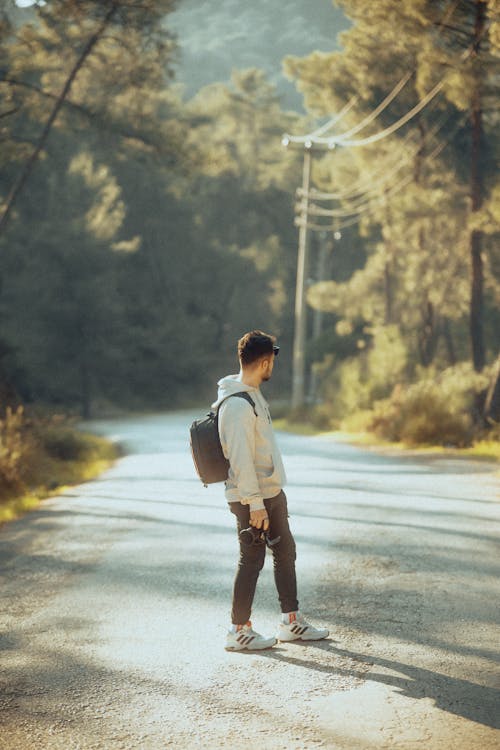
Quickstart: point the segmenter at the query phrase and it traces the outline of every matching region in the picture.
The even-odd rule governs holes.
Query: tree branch
[[[155,149],[160,150],[154,140],[148,137],[145,133],[131,129],[125,129],[113,123],[109,118],[98,112],[92,110],[67,98],[63,101],[63,106],[86,118],[91,121],[97,122],[105,131],[118,134],[121,137],[139,141],[145,145]],[[59,97],[51,92],[45,91],[32,83],[9,78],[0,79],[0,81],[11,85],[29,89],[43,97],[57,101]]]
[[[472,39],[472,35],[471,31],[466,29],[462,29],[458,27],[446,24],[440,26],[440,28],[446,29],[454,33],[462,36],[469,40],[469,44]]]
[[[23,167],[8,196],[3,213],[0,219],[0,233],[4,231],[16,200],[32,172],[34,167],[50,133],[52,127],[68,95],[75,78],[91,52],[118,9],[118,2],[113,2],[99,27],[86,43],[71,70],[60,94],[57,98],[49,117],[41,133],[35,148]]]
[[[19,111],[21,107],[19,106],[17,106],[13,108],[13,109],[5,111],[6,112],[0,113],[0,118],[8,117],[9,116]]]

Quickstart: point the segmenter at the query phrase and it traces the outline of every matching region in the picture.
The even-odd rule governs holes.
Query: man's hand
[[[269,519],[268,514],[266,509],[259,509],[261,510],[250,511],[250,525],[258,529],[261,529],[266,532],[269,528]]]

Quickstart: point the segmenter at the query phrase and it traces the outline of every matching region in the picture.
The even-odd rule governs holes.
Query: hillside
[[[327,51],[337,46],[337,34],[350,25],[341,10],[333,6],[332,0],[289,0],[285,3],[274,0],[254,0],[251,4],[244,0],[181,0],[178,10],[168,20],[178,34],[180,46],[180,60],[177,79],[184,84],[187,97],[191,95],[204,85],[215,81],[228,79],[232,68],[263,67],[277,84],[286,104],[295,107],[300,107],[301,99],[292,84],[285,79],[281,72],[281,61],[286,54],[305,55],[316,49]]]
[[[252,4],[244,0],[179,0],[177,9],[166,21],[179,37],[179,60],[176,69],[176,79],[183,85],[186,98],[190,97],[203,86],[216,81],[229,80],[232,68],[260,67],[266,70],[279,89],[285,106],[300,110],[303,99],[281,73],[281,61],[285,55],[305,55],[314,50],[328,51],[338,46],[337,35],[350,24],[341,10],[333,5],[333,0],[289,0],[285,3],[274,0],[253,0]],[[16,25],[33,19],[32,0],[0,0],[0,10],[7,12]]]

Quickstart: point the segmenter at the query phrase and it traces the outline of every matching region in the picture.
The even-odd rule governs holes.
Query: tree
[[[293,208],[289,186],[298,184],[300,179],[300,161],[296,158],[284,158],[281,137],[283,132],[300,126],[297,114],[283,111],[275,88],[260,69],[234,71],[230,82],[206,86],[186,106],[191,119],[190,143],[200,149],[200,172],[195,180],[188,179],[189,186],[185,191],[192,199],[192,209],[205,237],[223,252],[229,251],[255,266],[261,280],[261,288],[251,309],[258,317],[264,301],[271,301],[271,316],[261,324],[278,331],[285,345],[292,340],[292,310],[295,273],[296,231],[293,225]]]
[[[498,59],[494,58],[484,14],[492,8],[493,3],[465,1],[454,3],[418,2],[347,0],[341,3],[355,24],[342,35],[343,50],[334,54],[316,53],[304,59],[288,58],[285,63],[288,74],[297,80],[309,109],[317,115],[327,115],[343,106],[353,95],[358,99],[341,131],[365,119],[398,81],[402,71],[414,71],[392,103],[358,133],[357,138],[379,131],[409,111],[440,80],[443,94],[394,136],[378,141],[369,147],[345,149],[347,153],[325,158],[322,169],[323,189],[349,193],[342,205],[369,209],[361,223],[370,260],[374,252],[380,261],[369,260],[365,274],[368,280],[376,265],[381,295],[386,299],[379,312],[388,320],[395,319],[403,322],[410,316],[420,330],[413,343],[424,366],[434,359],[438,332],[446,340],[449,358],[455,357],[449,322],[457,317],[446,303],[452,268],[464,279],[465,269],[462,249],[468,236],[470,263],[469,327],[473,365],[480,371],[485,361],[484,333],[483,258],[486,237],[477,223],[485,197],[494,185],[495,176],[487,157],[498,144],[493,96],[497,91]],[[399,318],[392,298],[403,273],[419,268],[413,295],[405,301],[411,312]],[[403,185],[408,200],[400,201],[396,184],[405,166],[409,178]],[[438,138],[446,148],[438,159],[432,155]],[[469,169],[464,169],[463,158],[464,147],[470,152]],[[404,266],[398,271],[394,261],[395,249]],[[354,181],[364,183],[363,189],[349,191]],[[468,183],[469,200],[464,203],[464,187]],[[489,348],[495,352],[498,340],[492,339]],[[455,285],[453,299],[464,285]],[[451,253],[456,261],[445,264]],[[462,302],[455,307],[462,314]],[[384,180],[384,172],[394,178]]]
[[[10,279],[2,291],[1,302],[4,335],[9,346],[8,365],[25,400],[40,400],[81,405],[81,413],[89,417],[96,381],[102,376],[113,357],[111,341],[120,313],[121,302],[117,295],[113,269],[116,260],[108,248],[119,232],[124,218],[124,207],[116,181],[106,167],[96,165],[88,153],[82,152],[69,160],[66,171],[48,176],[46,164],[42,166],[32,184],[35,202],[49,182],[52,188],[44,202],[44,211],[37,223],[36,236],[28,222],[12,234],[10,243],[5,246],[2,264],[4,275]],[[64,217],[64,221],[57,221],[57,217]]]
[[[163,81],[168,73],[166,65],[172,53],[172,39],[162,22],[165,15],[173,8],[172,0],[127,2],[123,0],[83,1],[52,0],[39,9],[38,26],[27,24],[19,30],[16,42],[8,47],[9,64],[1,79],[2,88],[12,98],[12,90],[22,111],[21,116],[42,110],[45,121],[28,156],[24,161],[6,197],[0,220],[0,232],[4,229],[15,204],[44,148],[51,131],[65,105],[90,117],[103,116],[119,103],[125,89],[136,93],[136,108],[143,111],[148,108],[147,97],[141,96],[146,85]],[[85,105],[100,83],[108,95],[112,91],[110,102],[104,110],[96,112]],[[77,87],[77,79],[80,79],[76,101],[70,100],[70,95]],[[117,74],[118,64],[122,67],[121,81]],[[137,97],[142,100],[137,106]]]
[[[457,6],[449,23],[444,24],[437,44],[426,44],[430,54],[425,64],[441,71],[452,67],[453,73],[444,89],[445,96],[457,109],[468,113],[470,133],[470,154],[469,183],[471,214],[469,241],[471,267],[470,332],[473,363],[476,371],[482,371],[486,361],[484,334],[484,234],[475,224],[475,216],[480,212],[491,185],[492,175],[488,163],[492,148],[492,139],[498,111],[498,75],[500,68],[498,59],[494,56],[487,26],[488,10],[493,11],[493,4],[483,0],[462,0]],[[459,66],[453,64],[458,52],[465,52],[465,61]],[[425,11],[431,19],[436,10],[427,2]],[[428,68],[424,65],[423,72],[429,76]]]

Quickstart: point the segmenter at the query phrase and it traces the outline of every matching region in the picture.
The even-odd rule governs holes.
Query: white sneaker
[[[229,631],[227,635],[225,649],[229,651],[252,650],[260,650],[270,648],[276,644],[276,637],[265,637],[256,632],[252,628],[250,620],[235,632]]]
[[[329,630],[324,628],[316,628],[307,622],[301,614],[291,614],[289,623],[280,622],[277,637],[279,641],[289,642],[300,639],[304,641],[315,640],[320,640],[329,637]]]

